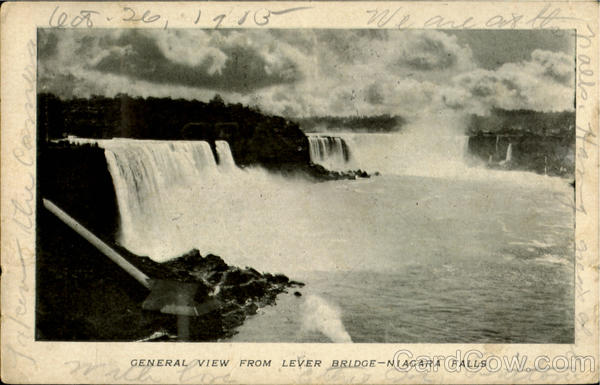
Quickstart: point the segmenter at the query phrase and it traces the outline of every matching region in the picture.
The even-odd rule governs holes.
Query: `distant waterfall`
[[[332,169],[339,170],[343,165],[346,169],[361,169],[370,173],[379,172],[383,174],[434,176],[447,176],[462,172],[466,167],[464,158],[467,152],[468,142],[468,137],[463,135],[427,135],[416,133],[335,133],[336,137],[344,143],[351,155],[350,162],[341,163],[340,157],[328,153],[322,163],[315,162],[323,152],[324,140],[316,140],[324,137],[309,137],[311,145],[311,158],[315,163],[324,164],[329,158],[329,163],[338,167]],[[324,138],[333,138],[329,135]],[[327,139],[330,144],[332,139]]]
[[[507,163],[512,161],[512,143],[509,143],[506,154],[505,161]]]
[[[330,170],[346,170],[350,169],[350,152],[346,143],[342,138],[334,136],[317,136],[309,135],[309,146],[310,158],[313,163],[321,165]]]
[[[498,159],[499,156],[499,144],[500,136],[498,135],[496,135],[495,148],[495,154]]]

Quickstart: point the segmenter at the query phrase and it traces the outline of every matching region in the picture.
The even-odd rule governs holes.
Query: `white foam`
[[[316,295],[308,295],[302,306],[302,310],[303,318],[302,322],[304,331],[317,331],[323,334],[333,342],[340,343],[348,343],[352,342],[351,338],[344,326],[341,319],[341,312],[339,308],[329,303],[321,297]]]
[[[565,258],[558,255],[552,254],[544,254],[543,256],[536,258],[535,259],[536,262],[540,262],[544,263],[555,264],[565,265],[565,266],[569,265],[569,261],[565,259]]]

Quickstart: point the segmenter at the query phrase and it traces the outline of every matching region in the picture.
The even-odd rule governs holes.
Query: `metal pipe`
[[[139,282],[148,289],[151,289],[150,278],[120,255],[114,250],[82,225],[53,203],[47,199],[43,199],[43,206],[55,215],[72,229],[88,241],[109,258],[118,265]]]

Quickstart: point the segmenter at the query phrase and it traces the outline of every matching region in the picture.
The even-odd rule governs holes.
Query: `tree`
[[[212,107],[221,107],[225,106],[225,103],[223,99],[219,94],[215,94],[215,96],[210,100],[209,105]]]

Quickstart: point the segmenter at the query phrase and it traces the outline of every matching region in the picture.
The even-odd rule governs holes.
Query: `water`
[[[504,160],[500,162],[500,165],[503,165],[511,162],[512,160],[512,143],[509,143],[507,148],[506,155]],[[546,174],[546,173],[547,172],[543,173]]]
[[[215,141],[215,145],[219,161],[219,165],[222,169],[230,171],[234,170],[236,166],[229,146],[228,142],[220,140]]]
[[[352,162],[345,140],[337,136],[330,136],[314,135],[308,135],[309,143],[309,152],[311,160],[313,163],[321,165],[330,170],[347,170],[356,162]]]
[[[340,171],[359,169],[372,173],[430,176],[461,177],[464,170],[473,173],[474,169],[465,169],[465,158],[468,141],[468,136],[460,135],[437,134],[429,136],[410,131],[402,134],[392,133],[352,133],[310,134],[309,138],[311,145],[311,160],[329,169]],[[345,159],[339,155],[340,151],[323,151],[325,138],[338,139],[348,150],[349,156]]]
[[[167,259],[182,253],[182,245],[186,244],[186,235],[179,231],[176,221],[179,214],[167,209],[176,205],[181,207],[181,203],[174,200],[182,197],[181,192],[191,191],[191,185],[207,191],[222,179],[221,172],[228,172],[231,168],[227,156],[223,156],[224,162],[218,167],[209,143],[202,141],[155,141],[120,139],[115,139],[98,142],[105,150],[106,159],[115,187],[120,216],[120,227],[117,241],[134,253],[154,257],[159,260]],[[169,222],[174,222],[175,228],[169,228]],[[221,151],[230,149],[220,144]],[[202,193],[196,190],[195,194]]]
[[[565,180],[520,172],[495,171],[465,165],[464,137],[445,136],[427,141],[422,138],[392,134],[347,134],[342,137],[351,152],[351,160],[364,169],[381,168],[382,175],[368,179],[317,183],[274,176],[259,168],[239,170],[229,159],[227,142],[216,143],[218,163],[207,142],[170,142],[115,140],[102,142],[117,191],[121,222],[119,242],[137,255],[147,255],[157,261],[165,261],[196,247],[204,254],[211,252],[222,256],[229,264],[275,273],[279,272],[306,283],[299,298],[291,293],[279,297],[277,306],[263,309],[243,325],[232,341],[328,342],[484,342],[565,343],[573,341],[574,212],[562,203],[572,201],[574,192]]]
[[[344,250],[338,262],[346,271],[304,271],[292,275],[307,284],[299,298],[290,294],[279,299],[277,307],[264,309],[240,328],[240,332],[232,341],[326,342],[333,340],[318,325],[309,328],[303,321],[306,313],[314,310],[304,305],[305,298],[317,295],[338,309],[346,331],[354,342],[386,342],[427,343],[464,342],[567,343],[573,341],[573,212],[557,203],[555,193],[572,194],[568,188],[549,189],[547,185],[521,187],[517,184],[486,182],[466,182],[417,177],[383,177],[358,185],[346,182],[345,194],[365,198],[361,209],[364,214],[362,238],[349,236],[329,242],[330,247]],[[351,213],[345,213],[350,228],[358,224]]]

